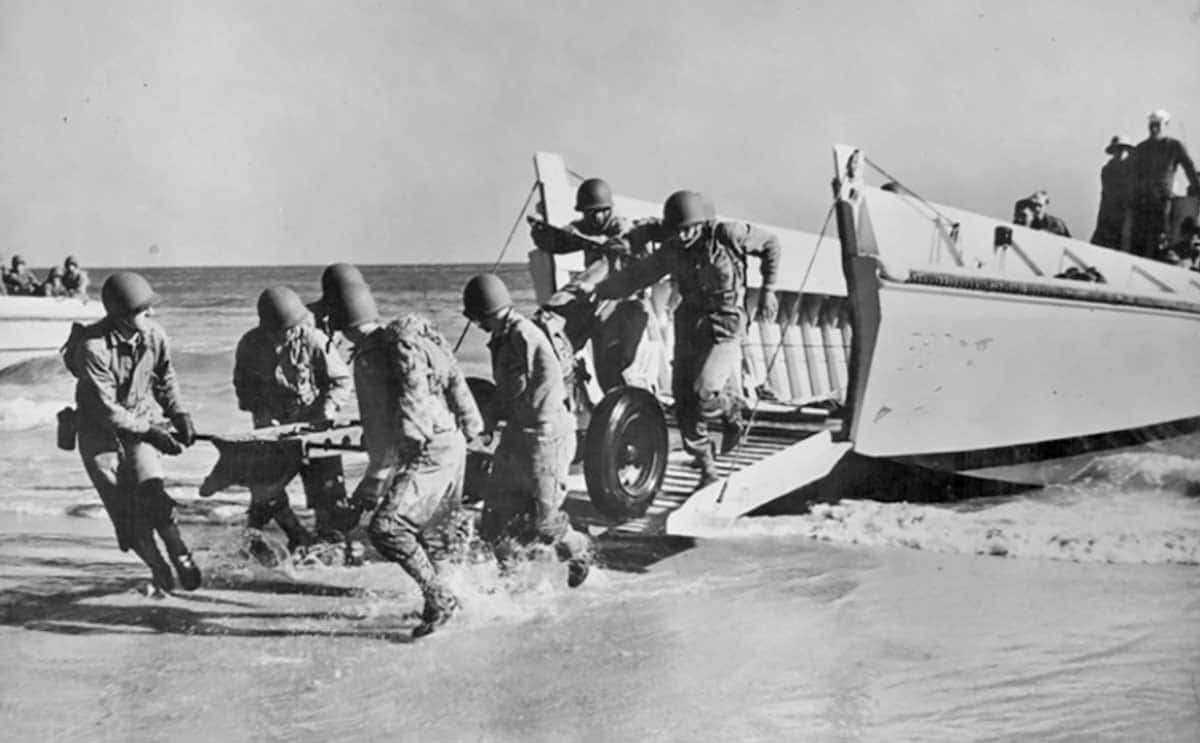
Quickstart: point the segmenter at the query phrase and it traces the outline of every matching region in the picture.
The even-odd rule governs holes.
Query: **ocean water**
[[[447,629],[417,644],[405,641],[419,597],[396,566],[260,568],[237,556],[246,494],[233,491],[202,502],[194,493],[216,456],[202,444],[168,462],[169,484],[207,577],[204,590],[155,602],[135,593],[145,568],[119,551],[75,453],[54,448],[54,413],[71,399],[73,382],[56,359],[39,359],[0,372],[0,723],[10,740],[650,740],[1200,740],[1200,458],[1168,453],[1098,457],[1078,483],[1009,497],[947,504],[881,503],[846,498],[796,515],[744,520],[710,540],[605,540],[601,568],[579,591],[565,589],[561,567],[548,558],[502,580],[486,562],[453,568],[450,576],[465,609]],[[308,298],[318,295],[320,267],[152,269],[145,273],[165,300],[158,317],[171,336],[183,390],[203,431],[232,431],[249,425],[235,405],[231,382],[234,345],[255,322],[254,301],[261,288],[282,282]],[[458,292],[479,266],[364,267],[385,315],[413,309],[431,315],[452,341],[463,331]],[[472,329],[459,356],[468,374],[489,373],[483,336]],[[530,306],[533,294],[522,265],[502,268],[519,305]],[[351,485],[362,461],[348,460]]]

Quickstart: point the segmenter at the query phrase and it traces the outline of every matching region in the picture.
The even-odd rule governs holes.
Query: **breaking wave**
[[[944,553],[1108,563],[1136,563],[1200,565],[1200,470],[1200,461],[1179,456],[1152,454],[1120,454],[1097,459],[1083,480],[1012,497],[977,499],[950,504],[883,503],[866,499],[814,504],[805,515],[740,520],[724,535],[737,537],[797,535],[835,543],[899,547]]]

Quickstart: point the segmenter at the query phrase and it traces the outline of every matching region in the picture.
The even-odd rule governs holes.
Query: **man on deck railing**
[[[779,309],[774,291],[781,249],[775,235],[745,222],[717,220],[702,194],[691,191],[677,191],[664,202],[662,229],[669,236],[658,251],[597,283],[594,288],[598,299],[625,297],[669,274],[676,280],[681,301],[674,314],[675,332],[672,389],[685,449],[694,456],[701,471],[700,487],[718,480],[707,424],[709,420],[724,419],[723,452],[735,447],[746,429],[742,416],[745,405],[738,378],[741,361],[741,338],[747,327],[745,302],[747,257],[754,256],[761,262],[762,286],[757,311],[758,316],[773,321]]]
[[[1123,135],[1114,135],[1104,151],[1112,157],[1101,168],[1101,194],[1096,227],[1091,238],[1091,244],[1114,249],[1121,249],[1123,224],[1131,196],[1133,184],[1132,162],[1130,154],[1134,148]]]
[[[1148,137],[1135,147],[1132,157],[1132,168],[1134,176],[1134,187],[1130,211],[1131,217],[1130,249],[1136,256],[1153,257],[1163,247],[1170,232],[1169,225],[1171,202],[1177,168],[1182,167],[1189,183],[1188,191],[1189,195],[1200,195],[1200,182],[1195,167],[1182,142],[1165,135],[1164,130],[1170,120],[1170,113],[1159,108],[1148,115]]]

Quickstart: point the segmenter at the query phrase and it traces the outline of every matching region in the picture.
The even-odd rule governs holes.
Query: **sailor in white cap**
[[[1134,183],[1131,207],[1131,226],[1130,249],[1135,254],[1147,257],[1153,257],[1169,234],[1171,200],[1176,169],[1182,166],[1189,183],[1188,194],[1200,194],[1200,182],[1195,167],[1182,142],[1166,136],[1164,130],[1170,119],[1170,113],[1157,108],[1148,115],[1148,137],[1136,146],[1132,156]]]
[[[1118,134],[1113,136],[1105,151],[1111,157],[1101,168],[1101,195],[1096,227],[1091,239],[1092,244],[1120,250],[1124,218],[1131,198],[1133,183],[1132,162],[1129,156],[1134,147],[1125,136]]]

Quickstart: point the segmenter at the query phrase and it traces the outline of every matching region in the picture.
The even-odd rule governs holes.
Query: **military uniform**
[[[401,565],[420,586],[426,598],[426,606],[445,606],[448,594],[430,560],[423,543],[426,530],[440,524],[460,507],[466,456],[466,440],[481,434],[484,421],[446,340],[420,315],[407,315],[385,326],[376,328],[355,346],[354,376],[369,464],[355,497],[365,494],[379,501],[367,529],[373,545],[381,555]]]
[[[173,560],[188,554],[176,524],[175,502],[165,493],[160,451],[143,439],[157,416],[158,409],[170,419],[185,414],[164,329],[147,320],[147,330],[124,339],[111,319],[104,319],[88,327],[77,326],[64,348],[64,361],[77,379],[76,389],[78,446],[83,464],[112,522],[121,551],[134,550],[153,571],[156,585],[167,589],[174,584],[169,570],[153,540],[157,530]]]
[[[741,358],[740,341],[748,322],[744,305],[748,256],[760,258],[763,290],[771,290],[775,284],[779,260],[779,246],[775,235],[744,222],[710,220],[703,223],[701,234],[689,247],[674,239],[664,243],[657,252],[600,282],[595,289],[599,298],[621,298],[670,274],[675,279],[681,302],[674,312],[675,334],[672,386],[685,449],[705,461],[711,461],[712,453],[706,419],[738,417],[743,404],[737,379]]]
[[[331,421],[351,395],[351,371],[323,332],[303,323],[277,333],[259,326],[247,332],[237,346],[233,381],[240,409],[251,412],[255,428],[294,423]],[[318,533],[343,532],[353,527],[353,515],[343,507],[346,495],[340,456],[311,457],[300,472],[309,507],[314,509]],[[301,546],[311,541],[288,504],[286,482],[252,487],[248,525],[261,530],[273,517],[287,533],[292,547]]]
[[[524,543],[537,540],[554,545],[561,560],[590,560],[591,546],[589,538],[573,529],[561,507],[567,494],[567,477],[575,446],[573,418],[569,412],[561,367],[546,335],[532,321],[509,309],[501,328],[495,331],[489,343],[496,390],[494,400],[497,417],[506,421],[495,456],[491,487],[485,495],[481,535],[495,546],[501,559],[505,556],[502,543],[509,538]]]
[[[86,272],[78,268],[74,271],[65,271],[62,276],[62,284],[67,296],[86,296],[89,283],[89,278]]]
[[[595,309],[589,334],[593,344],[593,356],[599,385],[606,391],[625,382],[621,373],[633,363],[651,315],[646,296],[634,296],[600,303]],[[658,220],[640,220],[635,223],[610,213],[610,217],[598,226],[586,219],[574,220],[564,229],[569,233],[592,240],[603,239],[603,243],[589,243],[582,249],[589,279],[594,283],[609,273],[618,271],[650,254],[654,243],[659,241]],[[578,243],[566,239],[556,231],[534,229],[534,239],[539,248],[558,255],[577,250]],[[564,307],[565,298],[557,297],[551,300],[552,305]]]
[[[1164,136],[1157,139],[1147,138],[1136,146],[1131,157],[1134,184],[1131,205],[1131,252],[1142,257],[1152,257],[1158,250],[1161,237],[1169,232],[1168,220],[1176,168],[1183,167],[1192,191],[1200,191],[1200,184],[1195,167],[1182,142]]]

